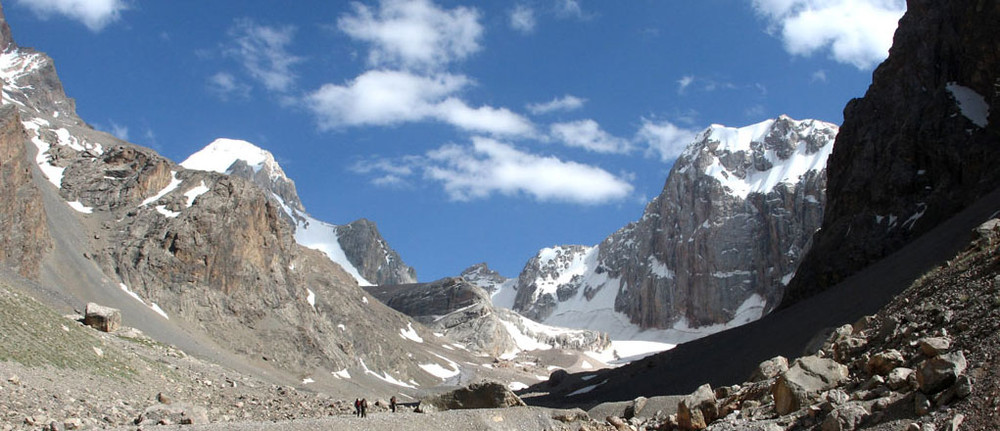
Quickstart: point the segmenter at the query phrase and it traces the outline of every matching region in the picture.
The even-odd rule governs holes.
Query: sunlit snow
[[[84,205],[79,201],[73,201],[71,202],[67,202],[68,205],[75,210],[82,213],[89,214],[93,213],[93,207],[88,207]]]
[[[419,343],[423,343],[424,340],[417,333],[412,326],[412,323],[408,323],[407,329],[400,329],[400,336],[405,339],[408,339],[415,342]]]
[[[187,199],[186,203],[186,207],[190,208],[198,197],[208,192],[210,189],[206,186],[203,180],[199,185],[185,192],[184,195]]]
[[[393,377],[387,373],[379,374],[369,369],[366,365],[363,360],[359,360],[361,366],[364,372],[388,383],[403,387],[414,389],[416,388],[416,385],[412,385],[401,381]]]
[[[123,283],[119,284],[120,289],[136,300],[138,301],[166,319],[169,319],[169,316],[155,303],[148,303],[144,300],[137,294],[129,289],[128,286]]]
[[[285,176],[283,172],[271,153],[246,141],[233,139],[219,138],[201,150],[193,154],[183,161],[180,165],[188,169],[215,172],[226,174],[235,162],[242,160],[256,172],[266,166],[272,179]]]
[[[178,179],[176,175],[178,173],[175,171],[171,171],[171,180],[169,184],[161,190],[155,195],[146,199],[140,203],[140,206],[144,206],[157,201],[161,198],[179,187],[182,181]]]

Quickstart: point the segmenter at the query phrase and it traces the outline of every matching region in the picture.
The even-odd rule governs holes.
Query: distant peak
[[[262,169],[266,169],[272,178],[286,176],[270,152],[259,147],[247,141],[227,138],[219,138],[201,150],[193,154],[180,164],[187,169],[209,171],[228,174],[233,166],[238,161],[243,161],[256,172]]]

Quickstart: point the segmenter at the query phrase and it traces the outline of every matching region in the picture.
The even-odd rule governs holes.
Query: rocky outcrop
[[[16,108],[10,105],[0,107],[0,265],[11,268],[23,276],[37,279],[42,257],[52,246],[46,221],[46,215],[40,192],[32,181],[32,168],[27,149],[29,144],[27,135],[21,124],[20,117]],[[5,21],[2,26],[9,33]]]
[[[474,384],[447,393],[421,400],[417,410],[421,412],[429,412],[460,409],[485,409],[506,408],[526,405],[521,399],[503,384],[498,382],[483,382]]]
[[[845,109],[844,121],[828,165],[827,203],[821,231],[815,236],[813,248],[801,265],[783,302],[786,306],[825,289],[904,246],[1000,185],[1000,153],[996,145],[1000,135],[1000,121],[995,120],[1000,108],[1000,55],[995,48],[1000,44],[1000,34],[993,30],[1000,16],[1000,3],[969,0],[944,2],[911,0],[897,30],[889,58],[876,69],[871,85],[863,98],[852,100]]]
[[[375,223],[366,219],[360,219],[345,225],[338,226],[337,231],[339,242],[349,260],[366,279],[380,285],[391,285],[417,283],[417,277],[415,269],[406,265],[397,252],[390,247],[379,232]]]
[[[83,324],[94,328],[103,332],[116,332],[121,326],[121,314],[120,310],[104,306],[94,303],[88,303],[85,309]]]
[[[365,289],[382,302],[426,325],[435,332],[441,334],[475,352],[498,356],[526,350],[557,348],[581,351],[601,351],[611,346],[607,335],[596,331],[554,328],[528,321],[523,317],[509,310],[493,307],[488,292],[462,278],[446,278],[435,282],[412,285],[388,286],[372,286]],[[533,340],[525,344],[525,339]]]
[[[717,330],[751,321],[776,306],[821,221],[826,181],[825,163],[837,131],[836,126],[814,120],[796,121],[786,116],[738,129],[715,125],[703,131],[674,164],[661,195],[649,203],[641,219],[617,231],[595,247],[566,246],[544,249],[527,264],[518,278],[513,308],[529,317],[552,325],[586,327],[610,331],[621,328],[620,318],[608,313],[623,315],[637,328],[679,329],[689,337],[701,327],[713,327]],[[606,316],[596,320],[590,310],[597,309]]]

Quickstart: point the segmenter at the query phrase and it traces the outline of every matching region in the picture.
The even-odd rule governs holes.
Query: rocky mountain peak
[[[0,4],[0,52],[6,52],[17,49],[17,46],[13,39],[10,28],[5,17],[2,7]]]
[[[293,181],[287,177],[282,169],[275,159],[272,153],[244,140],[219,138],[186,159],[179,164],[188,169],[216,172],[224,174],[241,176],[248,179],[280,198],[284,204],[299,211],[304,212]]]

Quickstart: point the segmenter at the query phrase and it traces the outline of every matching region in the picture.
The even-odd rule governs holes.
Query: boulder
[[[789,367],[787,358],[781,356],[777,356],[768,360],[761,362],[751,376],[749,381],[754,382],[772,379],[787,371]]]
[[[421,400],[418,407],[421,412],[428,412],[438,410],[471,409],[502,408],[526,405],[525,403],[504,384],[497,382],[480,382],[443,394]]]
[[[104,332],[115,332],[121,325],[121,315],[120,310],[114,308],[102,306],[95,303],[87,303],[84,319],[84,324]]]
[[[916,378],[919,390],[928,395],[937,393],[949,387],[956,382],[959,376],[964,373],[967,363],[963,353],[960,351],[946,354],[945,354],[925,360],[916,370]]]
[[[714,392],[709,384],[704,384],[691,394],[685,397],[678,403],[677,422],[680,429],[687,430],[697,430],[704,429],[716,419],[718,418],[717,400]]]
[[[782,373],[772,386],[771,391],[774,398],[776,411],[782,415],[786,415],[810,404],[811,400],[824,391],[833,388],[848,378],[848,368],[832,360],[815,356],[806,356],[796,360],[787,372]]]
[[[622,418],[627,420],[636,417],[641,413],[647,402],[647,397],[638,397],[625,407]]]

